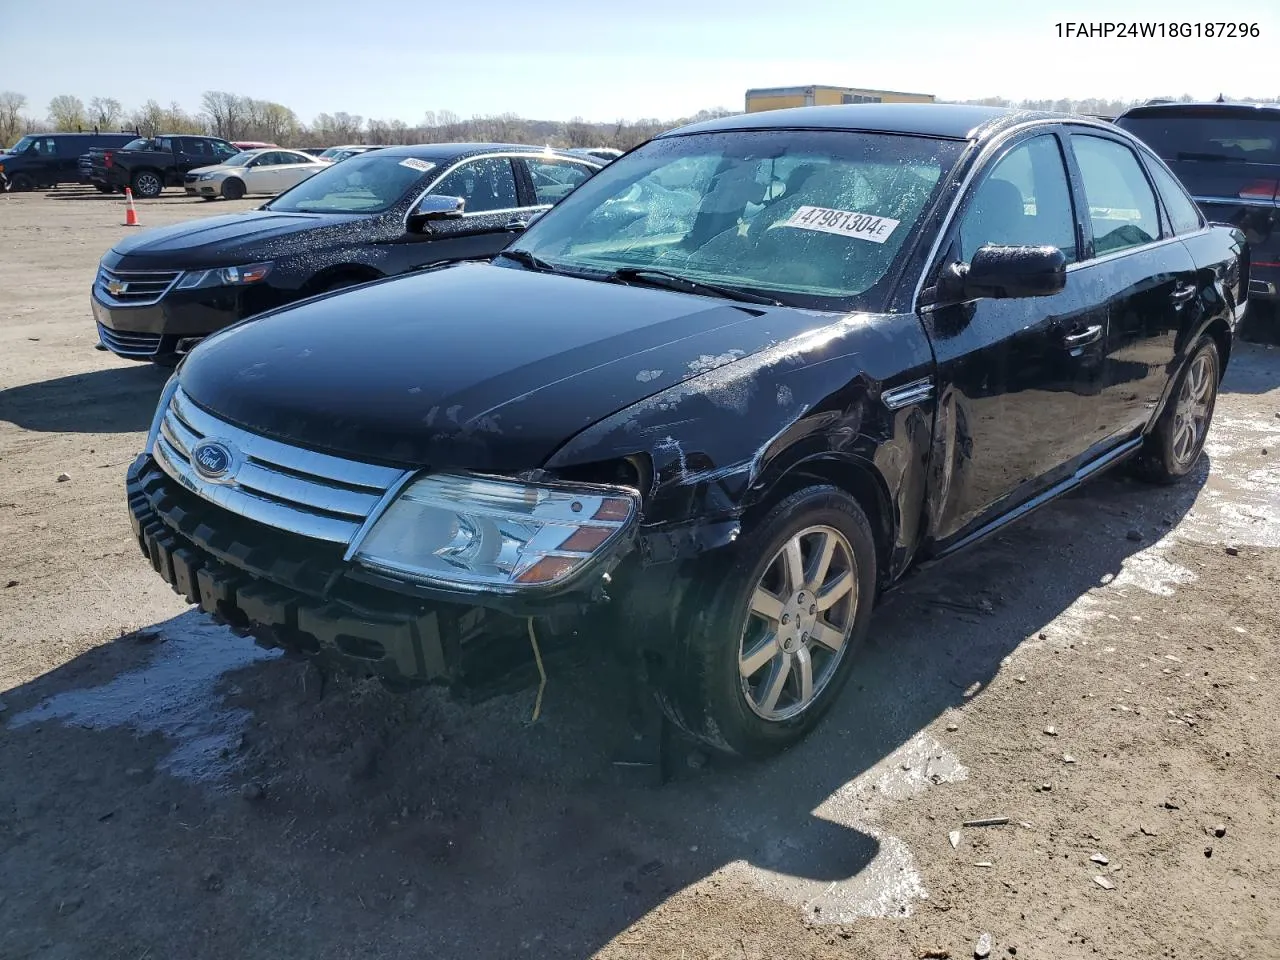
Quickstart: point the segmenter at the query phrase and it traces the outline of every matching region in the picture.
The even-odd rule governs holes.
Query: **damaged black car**
[[[1237,229],[1206,224],[1158,158],[1121,129],[1083,118],[931,104],[807,108],[725,118],[669,132],[602,169],[490,262],[451,265],[282,308],[216,333],[190,353],[164,390],[145,449],[127,473],[128,499],[138,541],[157,571],[190,601],[261,640],[401,683],[465,683],[498,664],[560,641],[633,656],[666,715],[709,747],[755,757],[792,745],[815,725],[855,671],[875,599],[911,569],[965,547],[1123,460],[1157,483],[1181,479],[1199,458],[1248,288],[1248,247]]]

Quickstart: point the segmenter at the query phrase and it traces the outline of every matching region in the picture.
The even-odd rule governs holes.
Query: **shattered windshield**
[[[509,250],[525,250],[556,269],[608,276],[619,270],[659,270],[697,281],[765,293],[787,303],[824,308],[875,308],[895,263],[963,148],[963,143],[897,135],[832,131],[744,131],[675,137],[654,141],[602,170],[535,224]]]

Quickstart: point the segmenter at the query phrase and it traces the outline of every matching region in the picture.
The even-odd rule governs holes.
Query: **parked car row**
[[[870,104],[783,110],[718,119],[666,133],[602,168],[579,155],[500,146],[390,147],[326,168],[258,210],[129,236],[105,256],[91,296],[104,341],[124,355],[171,359],[212,328],[265,308],[191,349],[164,389],[142,453],[127,472],[127,498],[140,550],[181,596],[262,641],[403,684],[471,683],[542,648],[577,642],[625,658],[670,719],[713,750],[755,756],[783,749],[808,734],[856,673],[874,602],[913,569],[964,548],[1122,461],[1159,484],[1185,478],[1199,458],[1250,288],[1249,243],[1240,227],[1211,224],[1159,156],[1121,126],[1077,117],[941,104]]]
[[[242,196],[244,191],[275,192],[279,184],[268,177],[300,180],[257,210],[198,220],[127,236],[103,257],[91,298],[102,344],[120,356],[172,365],[205,336],[246,317],[318,293],[426,267],[445,260],[492,257],[521,229],[601,168],[598,160],[513,145],[437,144],[370,150],[340,162],[274,163],[272,156],[303,157],[288,151],[251,151],[197,176],[186,188],[203,196]]]

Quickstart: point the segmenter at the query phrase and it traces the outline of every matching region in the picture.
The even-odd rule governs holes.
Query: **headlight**
[[[637,514],[637,498],[632,490],[608,487],[542,486],[471,475],[440,473],[414,481],[388,507],[353,553],[356,561],[367,568],[416,582],[464,589],[509,592],[528,587],[548,587],[572,580],[618,542]]]
[[[193,289],[229,285],[246,285],[262,282],[270,273],[274,264],[270,262],[260,263],[214,269],[205,271],[197,271],[186,274],[178,284],[178,289]]]
[[[170,403],[179,385],[178,375],[174,374],[170,376],[162,390],[146,441],[144,452],[148,455],[152,454],[160,432],[161,424]]]
[[[207,181],[212,180],[218,177],[218,173],[205,173],[198,176],[198,181]]]

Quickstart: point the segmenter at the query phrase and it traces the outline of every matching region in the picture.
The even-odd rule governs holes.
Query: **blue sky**
[[[186,3],[140,15],[108,15],[103,0],[63,0],[52,9],[36,3],[0,0],[0,87],[25,93],[35,115],[57,94],[116,97],[131,109],[149,97],[197,110],[203,90],[220,89],[284,103],[308,121],[321,110],[416,122],[428,108],[462,114],[511,112],[540,119],[670,118],[717,106],[740,109],[748,87],[821,83],[926,92],[947,98],[1146,97],[1167,94],[1280,96],[1275,51],[1280,49],[1280,5],[1273,0],[1141,0],[1123,5],[1087,0],[1048,5],[1022,0],[890,0],[885,4],[853,0],[642,0],[626,3],[607,0],[433,0],[291,0],[250,3]],[[1058,21],[1147,20],[1202,21],[1209,17],[1260,23],[1257,40],[1057,39]]]

